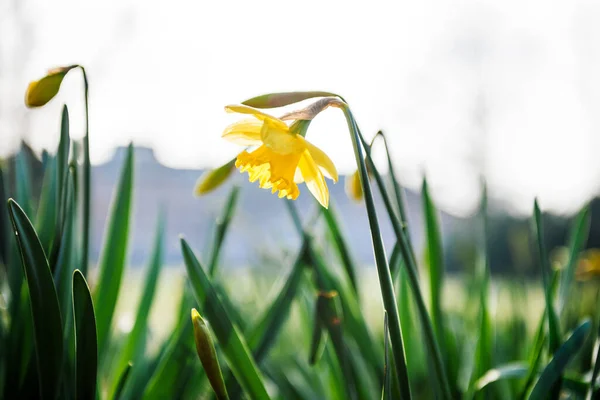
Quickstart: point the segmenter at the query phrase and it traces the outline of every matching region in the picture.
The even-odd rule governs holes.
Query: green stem
[[[390,153],[389,146],[385,134],[381,130],[377,132],[371,143],[373,143],[377,137],[380,137],[383,141],[386,154],[388,162],[388,167],[396,201],[399,214],[400,222],[402,223],[402,227],[407,237],[408,241],[410,245],[410,235],[407,228],[407,219],[406,212],[404,206],[404,198],[401,187],[395,173],[395,170]],[[370,154],[370,148],[365,151]]]
[[[407,267],[407,273],[421,319],[426,342],[430,351],[430,355],[435,372],[441,383],[444,398],[452,400],[452,396],[440,349],[436,340],[431,321],[420,288],[417,270],[416,258],[401,223],[395,213],[384,183],[372,160],[370,153],[366,152],[366,160],[368,163],[380,191],[394,231],[397,240],[400,245],[401,252]],[[353,136],[359,137],[361,142],[365,148],[367,144],[362,136],[357,126]],[[363,189],[366,198],[366,191],[363,184]],[[393,321],[393,315],[390,315],[390,320]]]
[[[79,66],[83,74],[84,88],[85,114],[85,135],[83,139],[83,221],[82,244],[81,270],[84,276],[86,276],[88,267],[89,257],[90,217],[91,219],[91,167],[90,156],[89,133],[89,85],[87,76],[84,66]]]
[[[411,399],[410,385],[406,365],[404,347],[400,325],[399,316],[390,272],[380,230],[377,219],[373,195],[370,187],[367,170],[363,157],[361,145],[356,125],[354,119],[348,106],[344,105],[342,109],[344,112],[350,132],[353,145],[366,205],[373,245],[376,264],[385,310],[388,314],[389,318],[389,329],[392,345],[392,351],[400,384],[401,395],[402,399]]]

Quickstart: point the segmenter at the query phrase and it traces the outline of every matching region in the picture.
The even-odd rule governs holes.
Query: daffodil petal
[[[266,113],[262,112],[263,111],[248,106],[242,105],[229,105],[224,108],[228,112],[232,112],[252,115],[256,118],[262,121],[268,120],[277,125],[283,129],[287,129],[287,124],[279,119]]]
[[[263,122],[255,120],[241,120],[230,125],[223,131],[222,138],[239,145],[248,146],[260,145],[262,143],[261,138],[261,131]]]
[[[298,184],[304,182],[304,176],[303,178],[302,173],[300,169],[301,168],[297,168],[295,172],[294,179],[294,183]]]
[[[298,165],[307,187],[314,196],[324,208],[328,208],[329,196],[329,192],[323,175],[308,151],[305,151],[300,158]]]
[[[317,147],[311,143],[302,138],[306,145],[307,149],[314,160],[323,173],[329,178],[336,182],[338,181],[339,176],[336,168],[334,164],[327,154]]]

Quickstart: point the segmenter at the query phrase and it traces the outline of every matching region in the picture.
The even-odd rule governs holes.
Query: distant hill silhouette
[[[245,175],[237,174],[226,184],[213,193],[200,198],[194,197],[192,193],[196,181],[203,171],[197,170],[167,168],[157,162],[151,149],[142,147],[135,147],[134,210],[129,247],[130,263],[137,266],[144,263],[151,249],[159,207],[163,206],[167,214],[165,259],[168,265],[181,265],[182,261],[178,238],[182,233],[192,245],[201,250],[206,248],[210,241],[215,220],[220,214],[227,195],[234,183],[242,188],[232,224],[226,238],[226,245],[221,259],[225,264],[235,266],[246,265],[258,261],[260,253],[277,254],[283,248],[294,253],[299,245],[299,239],[283,202],[288,200],[278,198],[266,190],[259,189],[256,183],[249,183]],[[373,257],[366,213],[364,205],[355,203],[346,197],[342,179],[336,184],[330,184],[331,203],[343,226],[343,232],[348,241],[355,260],[361,264],[373,265]],[[91,261],[96,262],[102,244],[106,218],[113,193],[124,160],[126,148],[117,148],[113,157],[109,162],[94,167],[92,173],[93,184],[92,188],[93,204]],[[421,248],[423,233],[420,196],[407,190],[406,199],[409,216],[409,227],[417,249]],[[390,223],[386,222],[383,204],[377,195],[383,236],[389,253],[393,245],[393,233]],[[305,187],[301,187],[301,194],[296,203],[302,215],[307,216],[315,206],[316,202]],[[458,220],[443,213],[442,222],[444,234],[451,230]],[[201,253],[201,259],[207,259],[207,255]]]

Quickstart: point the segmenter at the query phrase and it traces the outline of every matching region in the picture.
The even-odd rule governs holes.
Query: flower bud
[[[214,344],[207,325],[196,309],[191,309],[191,315],[193,326],[195,343],[198,355],[203,366],[207,377],[216,395],[219,400],[229,398],[227,392],[220,367],[218,361]]]
[[[201,196],[213,191],[223,184],[228,179],[232,172],[236,169],[235,165],[236,157],[227,163],[215,169],[207,171],[199,178],[195,185],[194,194],[197,196]]]
[[[77,65],[70,65],[72,66],[54,68],[48,71],[47,75],[39,80],[31,82],[28,87],[25,96],[25,102],[26,106],[31,108],[43,106],[56,96],[60,88],[62,82],[67,73],[72,69],[77,67]]]

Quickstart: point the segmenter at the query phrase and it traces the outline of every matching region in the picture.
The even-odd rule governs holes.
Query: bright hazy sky
[[[560,1],[474,0],[452,1],[228,1],[224,2],[124,0],[22,0],[25,17],[31,26],[33,48],[26,62],[10,55],[19,53],[21,37],[5,3],[1,5],[0,46],[4,46],[1,77],[0,156],[14,150],[19,144],[18,133],[24,117],[31,124],[26,137],[36,149],[56,149],[61,104],[67,102],[71,110],[73,136],[81,137],[83,130],[80,74],[70,73],[58,97],[42,110],[23,110],[23,94],[29,80],[40,78],[49,67],[78,63],[87,67],[90,80],[92,162],[106,162],[115,146],[133,142],[154,147],[158,159],[168,166],[187,168],[217,166],[240,150],[219,138],[224,127],[237,118],[225,113],[222,106],[268,92],[298,90],[324,90],[339,93],[348,100],[364,133],[370,136],[380,128],[387,132],[400,176],[404,184],[415,189],[426,172],[436,200],[446,209],[458,213],[470,212],[478,201],[478,168],[484,168],[492,195],[518,212],[528,212],[536,195],[544,209],[572,212],[599,189],[600,177],[600,64],[600,1]],[[342,173],[354,170],[352,148],[341,112],[329,109],[314,120],[307,138],[329,153]]]

